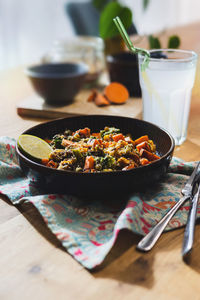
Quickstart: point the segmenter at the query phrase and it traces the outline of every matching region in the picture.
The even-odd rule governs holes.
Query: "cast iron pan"
[[[52,138],[55,134],[64,132],[65,129],[77,130],[81,128],[89,127],[93,133],[98,131],[106,126],[113,126],[121,129],[122,133],[131,133],[133,140],[143,135],[147,135],[153,140],[157,147],[157,152],[162,158],[148,165],[126,171],[107,172],[97,173],[77,173],[70,171],[65,171],[49,168],[33,161],[22,154],[16,144],[16,150],[20,166],[27,176],[29,176],[38,185],[48,193],[62,193],[80,196],[102,196],[106,194],[117,195],[131,193],[137,190],[144,189],[148,186],[158,182],[166,172],[172,157],[174,148],[174,141],[170,134],[166,131],[153,124],[140,120],[131,118],[114,116],[94,115],[81,116],[59,119],[37,125],[23,132],[27,134],[35,135],[41,138]]]

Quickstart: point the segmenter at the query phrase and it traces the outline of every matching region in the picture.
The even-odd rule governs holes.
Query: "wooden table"
[[[122,231],[115,245],[100,268],[94,272],[89,272],[79,265],[70,255],[66,253],[57,240],[46,227],[40,216],[32,206],[22,205],[17,209],[5,199],[0,204],[1,217],[0,222],[0,299],[88,299],[127,299],[200,299],[200,244],[199,240],[200,232],[200,225],[196,226],[195,242],[190,264],[185,264],[181,258],[181,252],[183,233],[183,228],[162,235],[158,243],[151,252],[144,254],[136,251],[135,247],[139,240],[138,236],[128,231]],[[0,135],[16,137],[25,129],[43,120],[21,118],[16,113],[16,104],[23,98],[30,95],[32,91],[29,83],[20,69],[4,72],[0,76],[0,110],[1,114],[0,123]],[[200,159],[200,92],[199,69],[198,67],[197,79],[193,93],[187,141],[175,150],[175,155],[188,161]],[[200,50],[200,23],[170,31],[181,34],[182,39],[182,48]],[[167,32],[163,40],[171,33]]]

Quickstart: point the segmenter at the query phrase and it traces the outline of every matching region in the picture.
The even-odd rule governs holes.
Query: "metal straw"
[[[125,43],[129,50],[135,54],[140,54],[144,55],[144,60],[141,67],[143,72],[146,69],[149,63],[150,54],[148,50],[141,48],[135,47],[132,43],[126,30],[123,24],[118,16],[113,19],[113,20],[115,24],[119,31],[119,32],[123,39]]]

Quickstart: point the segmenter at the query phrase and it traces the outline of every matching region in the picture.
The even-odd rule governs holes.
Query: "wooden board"
[[[49,105],[45,103],[44,99],[40,98],[35,94],[30,97],[25,99],[17,104],[17,111],[19,115],[24,116],[52,118],[56,118],[63,117],[71,115],[85,115],[89,114],[112,115],[131,117],[137,118],[141,117],[142,108],[141,99],[139,98],[130,98],[126,104],[120,105],[111,105],[103,107],[98,107],[93,103],[87,101],[88,96],[90,92],[89,90],[82,90],[77,96],[74,101],[74,102],[68,105],[64,106],[55,106]]]

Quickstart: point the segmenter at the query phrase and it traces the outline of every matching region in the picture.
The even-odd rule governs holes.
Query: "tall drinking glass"
[[[140,83],[142,92],[143,108],[143,119],[164,128],[170,132],[174,138],[176,145],[180,145],[185,141],[187,134],[188,121],[190,106],[191,93],[194,83],[196,70],[197,56],[196,52],[183,50],[169,49],[159,49],[155,50],[150,50],[151,57],[147,68],[142,72],[141,66],[144,59],[144,55],[139,55],[139,65]]]

